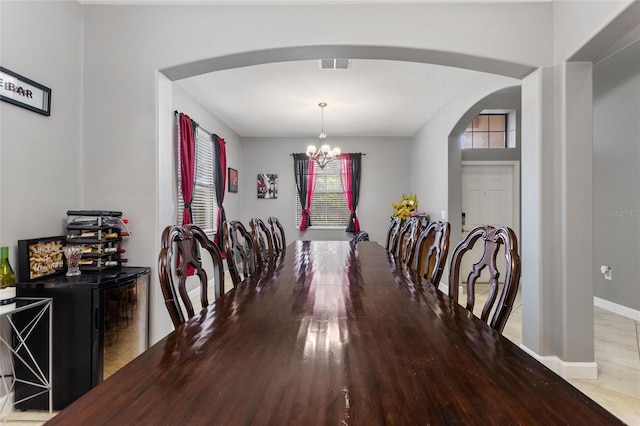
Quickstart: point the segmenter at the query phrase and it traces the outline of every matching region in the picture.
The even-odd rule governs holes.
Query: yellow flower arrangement
[[[400,203],[392,203],[392,207],[394,208],[393,218],[398,217],[404,219],[408,217],[417,216],[421,216],[425,215],[425,212],[418,212],[417,209],[419,203],[415,194],[410,193],[409,195],[403,194]]]

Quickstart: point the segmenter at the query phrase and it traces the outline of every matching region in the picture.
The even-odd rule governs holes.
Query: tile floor
[[[594,306],[595,348],[595,360],[598,365],[598,380],[569,380],[570,383],[629,425],[640,426],[640,322],[610,312]],[[510,316],[503,334],[516,344],[521,345],[522,302],[518,293],[516,305]],[[12,412],[7,425],[24,425],[25,419],[29,419],[31,424],[43,424],[48,418],[48,412],[32,412]],[[227,275],[225,288],[231,289],[230,279]],[[477,291],[477,298],[483,297],[483,291]]]
[[[640,321],[636,321],[594,306],[595,360],[598,365],[598,380],[570,379],[570,383],[630,426],[640,426]],[[519,294],[517,303],[502,334],[518,345],[522,342],[521,322],[522,318],[522,305]]]

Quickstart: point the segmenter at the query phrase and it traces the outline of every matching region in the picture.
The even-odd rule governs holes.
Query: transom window
[[[463,134],[461,145],[463,149],[476,148],[507,148],[507,114],[479,114],[473,120]]]
[[[316,182],[314,195],[311,204],[310,214],[312,227],[346,227],[350,216],[350,212],[344,196],[341,182],[339,161],[332,161],[321,170],[316,167]],[[296,224],[299,224],[301,220],[301,206],[298,198],[296,195]]]

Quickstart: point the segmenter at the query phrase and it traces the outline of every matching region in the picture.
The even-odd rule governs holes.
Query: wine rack
[[[121,247],[122,239],[129,236],[126,220],[122,219],[122,212],[114,211],[88,210],[69,210],[67,214],[67,232],[66,245],[81,245],[83,248],[80,263],[80,270],[97,271],[118,266],[127,261],[120,255],[125,252]]]

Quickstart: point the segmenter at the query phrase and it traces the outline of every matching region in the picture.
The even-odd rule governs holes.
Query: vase
[[[81,274],[79,266],[82,250],[83,246],[67,246],[63,247],[63,251],[67,262],[67,271],[66,276],[76,276]]]

